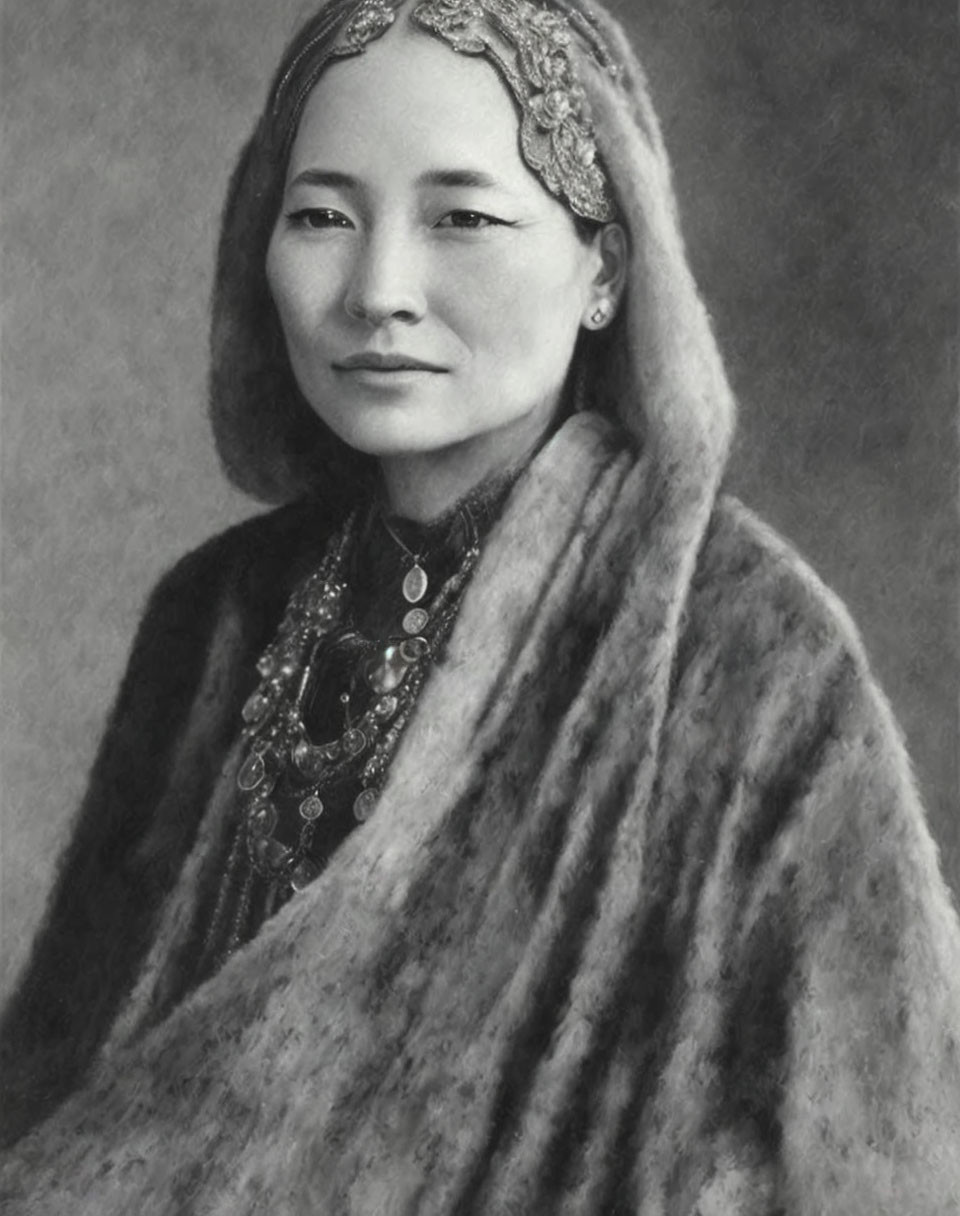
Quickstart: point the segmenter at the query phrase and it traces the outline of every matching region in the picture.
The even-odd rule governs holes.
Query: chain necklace
[[[243,759],[237,775],[247,855],[252,869],[268,880],[301,891],[319,872],[309,853],[317,820],[324,812],[324,792],[355,774],[362,787],[353,802],[353,817],[363,823],[375,809],[388,767],[433,659],[451,630],[465,585],[479,556],[478,530],[468,510],[463,512],[472,538],[457,570],[446,580],[429,606],[419,606],[429,583],[416,555],[384,524],[415,562],[403,580],[404,599],[418,605],[404,616],[405,637],[372,642],[361,639],[348,621],[348,590],[342,574],[358,527],[356,511],[332,541],[318,569],[294,591],[277,634],[256,663],[261,683],[243,706]],[[339,737],[317,744],[309,737],[304,721],[304,704],[317,656],[339,631],[342,640],[360,641],[362,679],[373,698],[362,716],[352,716],[350,692],[341,695],[346,720]],[[278,802],[289,800],[296,804],[299,826],[296,844],[288,846],[273,835],[280,818]],[[414,601],[407,592],[421,591]]]
[[[428,576],[421,565],[422,551],[414,553],[390,525],[385,515],[381,511],[380,520],[386,532],[412,562],[404,577],[402,584],[402,592],[405,600],[412,605],[417,605],[425,596],[429,586]],[[414,607],[406,614],[403,624],[407,633],[417,633],[422,627],[424,609]]]

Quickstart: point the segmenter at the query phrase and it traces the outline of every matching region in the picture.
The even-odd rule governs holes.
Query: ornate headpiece
[[[413,21],[460,53],[486,57],[498,69],[520,109],[520,149],[526,163],[550,192],[563,201],[579,216],[602,223],[614,219],[615,209],[609,181],[600,165],[586,95],[577,77],[570,52],[574,24],[563,14],[541,7],[529,0],[418,0],[411,12]],[[301,63],[329,37],[334,18],[319,29],[288,68],[276,88],[274,111],[290,105],[291,131],[311,89],[330,59],[358,54],[393,25],[404,0],[361,0],[321,55],[313,60],[293,99],[286,95]],[[582,17],[576,24],[601,64],[615,77],[618,71],[594,28]]]

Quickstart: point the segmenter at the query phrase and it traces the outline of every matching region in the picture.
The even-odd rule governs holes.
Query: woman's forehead
[[[523,161],[518,146],[519,126],[515,103],[494,67],[485,60],[456,53],[435,38],[401,27],[366,48],[364,54],[329,65],[312,91],[303,110],[288,166],[289,181],[319,160],[330,162],[319,167],[358,172],[375,168],[371,156],[407,169],[412,179],[420,175],[428,164],[434,170],[469,164],[510,184],[526,179],[538,190],[542,189]]]

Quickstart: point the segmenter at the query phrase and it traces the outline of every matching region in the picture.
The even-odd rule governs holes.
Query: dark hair
[[[280,322],[266,279],[266,252],[282,199],[289,151],[305,96],[318,78],[317,66],[356,7],[356,0],[330,0],[295,34],[277,68],[263,113],[234,170],[223,211],[213,291],[209,386],[210,417],[218,452],[228,477],[238,488],[266,502],[278,503],[308,496],[319,498],[334,517],[342,516],[373,483],[376,472],[376,460],[345,445],[318,416],[300,391],[290,366]],[[603,366],[602,350],[610,345],[612,327],[601,334],[580,332],[574,360]],[[602,225],[570,213],[580,239],[590,241]]]

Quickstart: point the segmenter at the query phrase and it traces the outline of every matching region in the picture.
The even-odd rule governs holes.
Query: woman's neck
[[[495,470],[457,468],[452,462],[436,460],[436,453],[388,457],[381,461],[384,488],[389,513],[421,523],[428,523],[443,515]]]
[[[467,441],[434,451],[398,454],[381,457],[380,463],[387,504],[391,513],[410,520],[426,523],[440,517],[482,483],[525,464],[552,429],[552,419],[535,418],[525,427],[513,426],[478,436]]]

